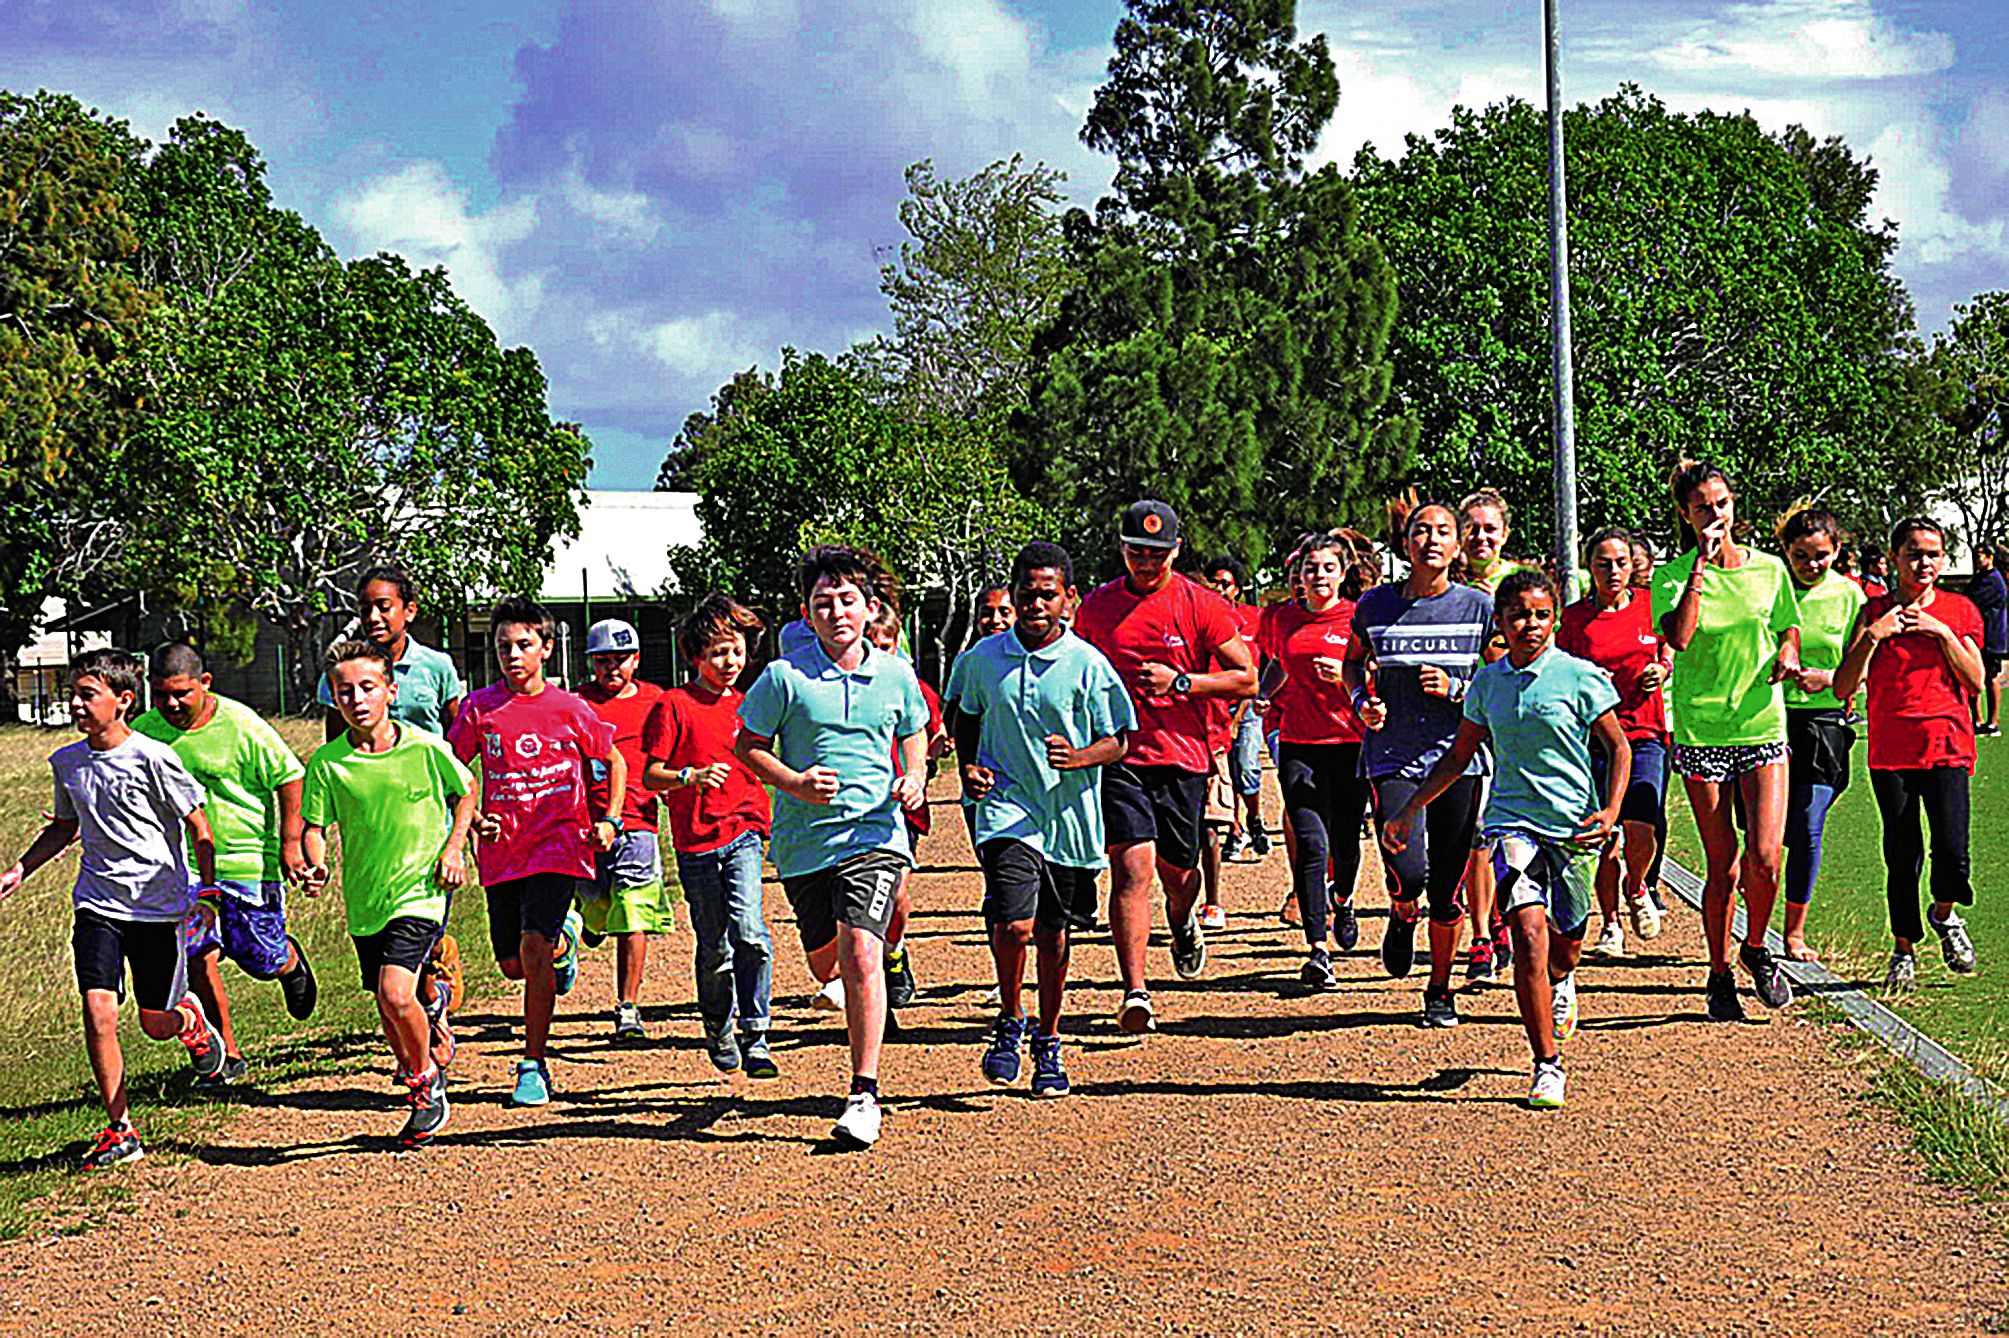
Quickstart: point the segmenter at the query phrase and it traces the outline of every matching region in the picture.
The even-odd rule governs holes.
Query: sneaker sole
[[[86,1173],[109,1170],[136,1162],[143,1159],[146,1154],[143,1146],[128,1154],[120,1157],[115,1160],[87,1165],[80,1168]]]
[[[834,1127],[832,1133],[833,1140],[843,1147],[853,1151],[864,1151],[875,1145],[878,1140],[877,1135],[870,1139],[864,1139],[841,1127]]]
[[[1530,1097],[1528,1101],[1528,1107],[1532,1110],[1559,1110],[1566,1107],[1566,1099],[1561,1100],[1551,1099],[1538,1099]]]
[[[1149,1007],[1126,1005],[1118,1011],[1118,1027],[1127,1034],[1138,1035],[1150,1033],[1156,1030],[1155,1014]]]

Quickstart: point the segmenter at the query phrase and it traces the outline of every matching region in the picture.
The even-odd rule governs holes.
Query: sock
[[[876,1077],[854,1076],[851,1082],[850,1092],[853,1096],[862,1093],[872,1095],[876,1099],[879,1091]]]

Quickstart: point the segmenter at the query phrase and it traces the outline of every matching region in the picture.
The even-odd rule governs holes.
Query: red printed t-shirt
[[[1641,686],[1640,677],[1648,666],[1661,660],[1663,641],[1653,627],[1650,598],[1635,590],[1625,607],[1609,611],[1600,609],[1594,597],[1580,600],[1564,609],[1556,640],[1561,650],[1606,670],[1618,692],[1617,721],[1627,739],[1663,738],[1668,729],[1663,695],[1659,689],[1648,691]]]
[[[1288,678],[1277,699],[1282,741],[1299,744],[1332,744],[1359,743],[1362,729],[1342,684],[1321,679],[1313,664],[1315,658],[1345,659],[1355,607],[1352,601],[1341,599],[1328,610],[1314,613],[1295,603],[1275,604],[1262,611],[1258,643],[1265,657],[1281,662]]]
[[[542,873],[591,878],[594,874],[586,763],[611,757],[615,732],[578,695],[549,685],[534,696],[517,695],[500,682],[468,695],[447,739],[463,764],[479,759],[482,781],[482,812],[500,821],[499,836],[480,845],[479,864],[484,884],[493,885]]]
[[[1868,766],[1879,771],[1958,766],[1972,773],[1977,758],[1971,710],[1972,695],[1957,680],[1939,639],[1926,632],[1909,632],[1887,638],[1873,653],[1867,673]],[[1940,589],[1925,611],[1947,625],[1957,637],[1981,645],[1983,630],[1980,614],[1968,598]],[[1896,605],[1894,595],[1872,596],[1859,615],[1861,626],[1872,623]]]
[[[1139,726],[1129,734],[1128,763],[1169,767],[1204,776],[1211,769],[1208,699],[1144,696],[1136,686],[1137,674],[1146,661],[1170,665],[1174,671],[1197,675],[1213,670],[1215,649],[1241,636],[1231,605],[1218,595],[1175,573],[1164,587],[1148,595],[1137,594],[1123,578],[1097,588],[1084,599],[1076,617],[1074,631],[1103,653],[1131,692]]]
[[[599,718],[614,728],[614,744],[628,766],[623,815],[624,829],[656,832],[658,825],[658,798],[643,782],[646,758],[643,740],[646,725],[664,690],[639,680],[633,682],[634,692],[626,697],[611,697],[595,682],[583,685],[578,692]],[[605,812],[608,778],[597,774],[591,783],[591,813]]]
[[[660,798],[668,819],[675,851],[699,855],[720,849],[751,829],[766,838],[772,822],[767,792],[733,750],[739,733],[738,709],[744,694],[730,688],[714,698],[704,694],[694,683],[665,691],[649,721],[643,744],[648,757],[675,769],[727,763],[731,769],[724,785],[713,791],[684,786],[665,791]]]

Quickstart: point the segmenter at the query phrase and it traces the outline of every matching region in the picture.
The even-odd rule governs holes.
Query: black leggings
[[[1971,906],[1975,900],[1970,877],[1969,832],[1969,774],[1961,767],[1946,766],[1903,770],[1871,770],[1869,774],[1882,821],[1882,848],[1887,870],[1887,898],[1892,934],[1915,944],[1926,937],[1919,900],[1926,845],[1922,837],[1919,811],[1922,806],[1930,834],[1932,901]]]
[[[1469,774],[1460,777],[1428,806],[1402,853],[1385,858],[1395,874],[1402,902],[1412,902],[1427,898],[1430,919],[1439,923],[1455,923],[1463,917],[1459,894],[1476,831],[1480,777]],[[1417,781],[1388,777],[1374,782],[1376,825],[1384,824],[1398,814],[1422,785]]]
[[[1368,784],[1359,774],[1360,743],[1304,744],[1285,742],[1281,747],[1278,771],[1283,800],[1296,838],[1294,885],[1302,916],[1306,942],[1323,946],[1328,930],[1328,859],[1330,863],[1330,903],[1345,902],[1352,896],[1358,871],[1361,821],[1366,811]]]

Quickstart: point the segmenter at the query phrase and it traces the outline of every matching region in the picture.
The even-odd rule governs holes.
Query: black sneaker
[[[1752,976],[1755,990],[1765,1006],[1776,1009],[1789,1005],[1793,998],[1793,991],[1782,962],[1765,946],[1740,945],[1739,959]]]
[[[1329,954],[1323,947],[1315,947],[1311,951],[1308,959],[1300,971],[1300,983],[1315,991],[1328,991],[1336,988],[1336,978],[1332,969]]]
[[[1425,990],[1423,1012],[1423,1025],[1433,1029],[1448,1029],[1457,1027],[1460,1023],[1454,997],[1448,990],[1440,993]]]
[[[136,1133],[129,1124],[109,1125],[99,1133],[91,1148],[80,1158],[79,1167],[84,1170],[99,1170],[141,1159],[144,1155],[144,1150]]]
[[[1041,1034],[1035,1030],[1031,1037],[1031,1048],[1034,1070],[1031,1082],[1031,1093],[1038,1098],[1056,1098],[1066,1096],[1071,1090],[1070,1082],[1062,1061],[1060,1037]]]
[[[1021,1070],[1020,1054],[1027,1028],[1025,1019],[1001,1015],[994,1024],[989,1043],[981,1059],[981,1069],[986,1079],[995,1085],[1008,1085],[1016,1080]]]
[[[1267,856],[1272,848],[1272,843],[1266,830],[1258,826],[1250,835],[1248,849],[1253,856],[1259,859]]]
[[[1357,946],[1359,938],[1359,920],[1351,899],[1334,901],[1332,908],[1332,936],[1342,952],[1350,952]]]
[[[911,1006],[916,997],[917,989],[909,951],[904,943],[896,948],[888,948],[884,955],[884,971],[887,993],[888,1008],[901,1009]]]
[[[305,1020],[314,1012],[318,998],[318,984],[304,949],[295,937],[289,934],[286,939],[296,958],[295,970],[278,977],[288,1014],[296,1021]]]
[[[739,1045],[743,1060],[743,1071],[748,1078],[758,1080],[776,1079],[780,1076],[778,1067],[771,1056],[766,1036],[762,1033],[749,1032],[740,1034]]]
[[[739,1070],[743,1061],[732,1028],[728,1025],[715,1030],[707,1025],[705,1032],[707,1053],[714,1067],[723,1074]]]
[[[227,1056],[216,1080],[219,1084],[228,1085],[241,1081],[248,1074],[248,1062],[241,1056]]]
[[[428,1142],[447,1124],[450,1112],[446,1092],[444,1074],[435,1067],[426,1074],[406,1079],[411,1112],[397,1137],[404,1147],[418,1147]]]
[[[1976,731],[1977,737],[1995,737],[2001,734],[1999,726],[1992,724],[1984,724],[1977,727]]]
[[[1709,1019],[1713,1021],[1730,1022],[1741,1022],[1747,1019],[1740,1000],[1735,975],[1729,971],[1709,973],[1707,987],[1707,1007]]]
[[[227,1058],[221,1036],[207,1020],[194,996],[190,993],[182,1002],[193,1006],[202,1021],[200,1027],[185,1027],[178,1038],[187,1050],[190,1064],[198,1081],[212,1081],[221,1074]]]
[[[1197,979],[1203,972],[1206,961],[1206,946],[1203,932],[1195,910],[1182,925],[1174,925],[1171,930],[1172,959],[1176,974],[1183,980]]]
[[[1391,977],[1400,978],[1408,975],[1414,966],[1416,921],[1403,919],[1391,913],[1380,947],[1380,953],[1385,968]]]

